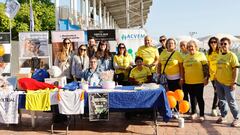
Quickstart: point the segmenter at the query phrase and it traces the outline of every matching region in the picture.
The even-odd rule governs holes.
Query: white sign
[[[20,9],[20,5],[17,0],[6,0],[6,8],[5,12],[6,16],[7,16],[12,19],[13,19],[19,10]]]
[[[135,54],[136,53],[138,48],[143,45],[144,45],[144,37],[147,35],[145,30],[143,29],[120,29],[116,30],[116,35],[118,44],[119,43],[123,43],[125,44],[127,48],[129,53]]]
[[[63,42],[63,39],[68,38],[72,41],[70,42],[79,42],[83,43],[85,40],[85,38],[84,31],[53,31],[51,32],[52,36],[52,42]]]

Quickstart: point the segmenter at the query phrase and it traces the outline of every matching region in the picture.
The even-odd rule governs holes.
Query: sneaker
[[[192,119],[190,120],[195,120],[197,118],[197,114],[195,113],[193,114],[192,114],[190,118]]]
[[[228,122],[227,121],[226,117],[221,117],[223,116],[219,117],[217,121],[216,122],[216,123],[221,124]]]
[[[204,118],[206,117],[202,116],[199,118],[200,122],[202,122],[206,119]]]
[[[240,119],[234,119],[232,123],[231,124],[232,127],[240,127]]]
[[[217,117],[218,115],[218,113],[216,109],[213,109],[211,114],[213,117]]]

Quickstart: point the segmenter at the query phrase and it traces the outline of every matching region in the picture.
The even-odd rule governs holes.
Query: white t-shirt
[[[18,116],[19,118],[18,111],[18,104],[19,92],[10,92],[0,91],[0,123],[9,124],[18,124]]]
[[[59,113],[64,114],[70,115],[79,114],[83,114],[84,112],[84,92],[81,90],[77,90],[75,91],[61,91],[59,92],[60,96],[60,100],[58,104],[59,108]]]

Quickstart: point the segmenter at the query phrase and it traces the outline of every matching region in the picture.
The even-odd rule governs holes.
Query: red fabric
[[[52,89],[56,87],[55,86],[47,83],[37,81],[37,80],[30,78],[22,78],[18,80],[18,84],[20,89],[25,90],[36,90],[48,88]]]

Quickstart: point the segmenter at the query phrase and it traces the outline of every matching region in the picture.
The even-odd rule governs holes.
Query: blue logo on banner
[[[122,40],[137,39],[141,39],[145,37],[145,34],[123,34],[121,37]]]

